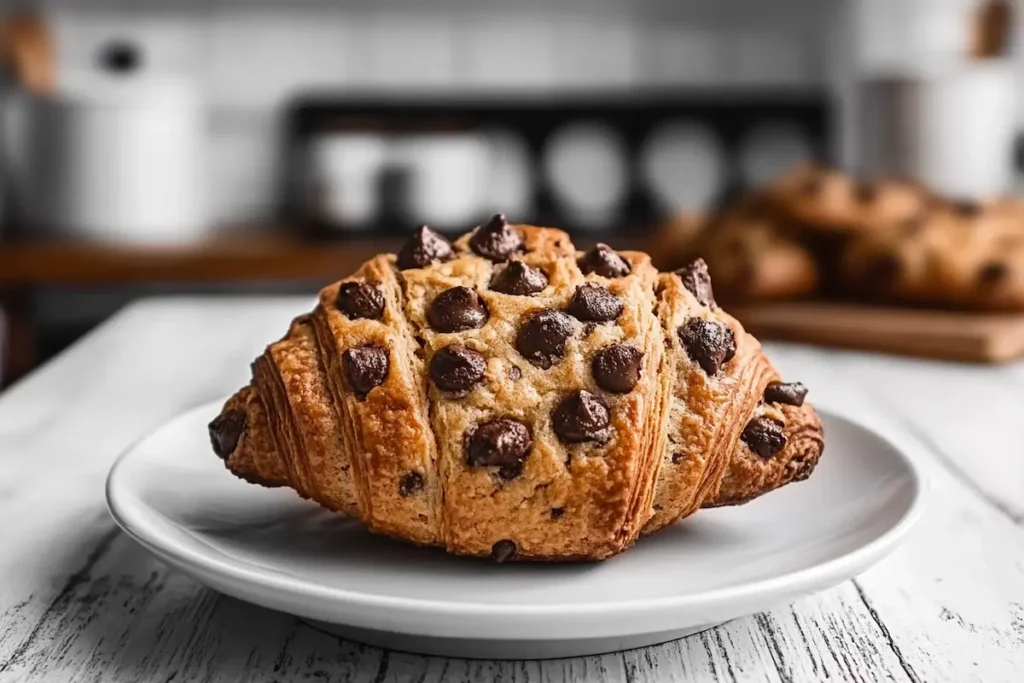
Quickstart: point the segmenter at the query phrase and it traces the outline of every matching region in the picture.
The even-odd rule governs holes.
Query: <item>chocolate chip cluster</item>
[[[390,355],[388,349],[372,346],[348,349],[342,354],[342,363],[350,385],[358,397],[364,399],[371,390],[385,381],[390,369]],[[384,318],[386,305],[384,292],[379,283],[349,281],[340,284],[335,302],[337,309],[351,320],[380,320]]]
[[[758,456],[765,459],[770,458],[785,447],[787,439],[783,431],[785,424],[766,415],[758,415],[749,421],[741,435],[742,441]],[[787,383],[774,381],[767,385],[763,395],[763,402],[771,404],[783,404],[798,407],[803,405],[808,390],[801,382]]]
[[[564,444],[605,443],[611,438],[612,396],[631,393],[640,381],[645,353],[626,343],[613,343],[596,350],[589,366],[599,393],[579,389],[561,398],[550,415],[554,435]],[[519,323],[513,344],[523,361],[544,372],[565,360],[570,340],[581,327],[585,336],[602,325],[615,324],[623,313],[626,302],[601,281],[589,281],[577,286],[564,308],[545,307],[527,314]],[[470,251],[494,265],[488,288],[491,292],[514,297],[536,297],[549,288],[551,274],[519,257],[527,250],[522,234],[499,214],[475,230],[467,241]],[[495,468],[495,476],[507,481],[520,475],[533,447],[532,426],[511,417],[501,417],[477,424],[463,435],[463,450],[466,466]],[[434,351],[427,366],[429,381],[452,399],[466,396],[486,379],[487,357],[463,341],[455,341]],[[675,334],[686,355],[709,376],[717,375],[736,356],[736,334],[725,324],[697,314],[678,327]],[[485,328],[491,316],[487,302],[475,288],[458,285],[440,291],[426,305],[426,324],[436,333],[460,333]],[[386,380],[390,369],[389,349],[370,346],[345,350],[341,360],[352,390],[361,400]],[[338,310],[352,320],[382,320],[389,314],[383,287],[373,282],[347,282],[340,284],[336,302]],[[455,248],[443,237],[425,226],[418,228],[398,254],[397,265],[402,271],[452,261]],[[630,261],[601,243],[577,259],[579,272],[613,280],[632,274]],[[781,423],[760,415],[748,424],[741,437],[760,457],[769,457],[786,445]],[[676,272],[681,281],[702,308],[717,309],[706,264],[699,260]],[[765,401],[775,403],[802,402],[802,386],[774,383],[766,389]],[[401,483],[401,495],[412,495],[424,487],[419,473],[409,473]],[[519,365],[513,365],[509,375],[515,380],[523,376]]]
[[[600,324],[614,323],[624,311],[624,301],[600,283],[591,282],[578,286],[565,309],[545,308],[533,312],[521,321],[513,344],[523,360],[544,371],[564,360],[569,342],[581,322],[586,330]],[[510,296],[536,296],[549,287],[549,275],[542,268],[528,264],[518,256],[526,250],[521,234],[498,214],[474,231],[467,243],[472,252],[496,265],[488,287],[491,291]],[[497,475],[505,480],[518,476],[533,444],[530,426],[505,416],[476,426],[464,436],[465,461],[470,467],[498,467]],[[552,426],[558,438],[568,444],[588,442],[605,443],[610,435],[610,406],[604,398],[587,391],[577,391],[561,399],[552,414]],[[429,361],[428,374],[434,386],[453,397],[464,396],[485,379],[487,363],[482,354],[457,341],[436,351]],[[434,332],[455,333],[482,328],[491,318],[485,301],[476,290],[461,285],[448,288],[436,295],[427,307],[427,323]],[[644,354],[641,350],[624,344],[612,344],[596,352],[591,363],[595,383],[604,391],[614,394],[630,393],[639,382]],[[424,227],[419,229],[400,252],[398,268],[419,268],[453,258],[452,249],[443,238]],[[614,279],[626,276],[633,272],[629,261],[603,243],[582,255],[576,264],[582,273]],[[522,371],[514,365],[515,375],[521,377]]]
[[[677,336],[681,345],[688,357],[699,365],[708,376],[715,376],[736,354],[736,342],[734,333],[729,327],[719,322],[698,317],[692,317],[677,329]],[[712,309],[717,308],[713,295],[710,277],[706,264],[701,258],[676,272],[685,288],[690,292],[701,306]]]
[[[516,350],[529,362],[542,369],[548,369],[564,358],[568,341],[575,332],[575,320],[588,326],[615,322],[625,309],[623,300],[601,284],[590,282],[577,287],[565,310],[545,309],[531,314],[519,329],[515,343]],[[552,413],[552,423],[556,436],[565,444],[590,442],[605,443],[610,437],[610,406],[604,398],[581,389],[563,398]],[[601,389],[613,393],[629,393],[639,381],[643,355],[639,349],[620,344],[614,344],[598,351],[592,361],[591,368],[595,381]],[[578,265],[583,274],[593,273],[608,278],[619,278],[630,274],[632,269],[628,261],[605,245],[599,244],[580,258]]]

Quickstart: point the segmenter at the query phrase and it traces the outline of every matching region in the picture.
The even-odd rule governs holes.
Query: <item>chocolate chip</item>
[[[561,518],[564,514],[564,508],[560,507],[551,508],[550,515],[552,519],[557,519]]]
[[[683,461],[686,457],[684,453],[680,452],[672,453],[671,461],[673,464],[677,464]]]
[[[621,298],[613,294],[606,288],[594,283],[589,283],[577,287],[567,309],[569,314],[584,322],[607,322],[616,320],[621,314],[624,306]]]
[[[350,384],[357,395],[364,397],[374,388],[382,384],[388,376],[389,370],[389,353],[387,349],[376,347],[357,347],[345,351],[342,356],[343,365]]]
[[[962,217],[967,218],[974,217],[981,213],[981,206],[978,202],[971,200],[961,200],[950,203],[955,213]]]
[[[613,344],[602,349],[594,356],[591,366],[592,372],[596,382],[604,390],[615,393],[630,393],[640,379],[642,361],[644,354],[641,350],[627,345]]]
[[[497,214],[487,223],[477,228],[473,233],[469,241],[470,247],[475,253],[496,263],[507,261],[512,255],[523,250],[523,239],[517,230],[510,226],[502,214]]]
[[[230,410],[218,416],[207,426],[213,450],[218,457],[225,460],[232,454],[237,447],[240,438],[246,427],[247,419],[245,411],[241,410]]]
[[[901,226],[901,230],[904,235],[909,237],[920,233],[924,226],[927,219],[927,217],[923,212],[905,220]]]
[[[759,416],[752,419],[746,426],[740,437],[750,448],[754,453],[763,458],[769,458],[783,448],[788,441],[783,433],[783,425],[779,422],[766,416]]]
[[[677,335],[689,358],[697,363],[710,376],[716,374],[723,365],[734,357],[736,349],[736,343],[734,334],[730,328],[722,324],[698,318],[691,318],[677,330]]]
[[[518,381],[522,376],[522,370],[517,366],[513,365],[508,368],[508,375],[512,381]]]
[[[565,355],[566,343],[573,333],[573,325],[570,317],[563,312],[550,309],[545,309],[530,316],[521,326],[516,337],[516,348],[522,356],[534,364],[545,369],[550,367]]]
[[[344,282],[340,284],[336,300],[336,307],[351,319],[380,319],[383,315],[385,304],[385,298],[382,288],[376,284],[361,282]]]
[[[819,194],[822,190],[824,186],[823,178],[819,175],[815,174],[804,179],[800,184],[798,190],[800,194],[811,196]]]
[[[880,254],[870,261],[866,271],[866,277],[869,286],[879,289],[883,289],[892,286],[899,280],[902,269],[902,261],[894,254]]]
[[[491,559],[498,563],[502,563],[514,557],[517,552],[517,545],[512,541],[508,539],[498,540],[492,547]]]
[[[699,303],[705,306],[715,306],[711,280],[705,261],[701,259],[697,259],[688,265],[675,271],[680,277],[685,288],[692,293]]]
[[[605,244],[599,243],[592,249],[584,254],[578,261],[578,266],[584,274],[592,273],[609,278],[619,278],[630,274],[632,269],[629,262]]]
[[[503,470],[503,478],[511,478],[519,474],[523,463],[528,456],[533,444],[529,429],[522,423],[509,418],[499,418],[479,425],[464,438],[465,461],[469,467],[496,466]]]
[[[523,468],[523,462],[519,462],[513,465],[504,466],[500,467],[497,473],[502,480],[509,481],[519,477]]]
[[[808,390],[801,382],[786,383],[775,381],[768,384],[764,392],[764,401],[770,403],[780,403],[799,407],[803,405]]]
[[[399,492],[400,496],[407,497],[422,490],[424,486],[424,480],[421,474],[417,472],[409,472],[402,477],[400,481]]]
[[[538,293],[547,287],[548,279],[545,273],[538,268],[534,268],[519,260],[513,260],[495,276],[491,283],[490,288],[495,291],[511,295],[527,296]]]
[[[486,361],[483,355],[476,351],[465,347],[452,345],[438,350],[431,359],[429,366],[429,373],[436,386],[443,390],[457,392],[466,391],[472,388],[483,379],[486,368]]]
[[[422,268],[433,263],[447,262],[453,258],[453,251],[450,243],[442,236],[424,225],[418,228],[400,250],[397,257],[398,268],[403,270],[415,268]]]
[[[996,261],[992,261],[982,266],[978,273],[978,282],[981,287],[991,287],[997,285],[1008,277],[1010,273],[1009,266],[1005,263]]]
[[[553,412],[553,428],[559,439],[567,443],[577,443],[590,441],[605,442],[609,435],[610,412],[608,407],[602,399],[586,391],[579,391],[563,399]]]
[[[482,327],[488,320],[488,312],[483,302],[476,291],[463,286],[455,286],[444,291],[435,298],[429,308],[427,314],[428,320],[432,328],[440,332],[457,332]]]
[[[874,201],[878,195],[878,188],[870,182],[863,181],[855,184],[853,190],[853,194],[856,201],[860,203],[869,203]]]

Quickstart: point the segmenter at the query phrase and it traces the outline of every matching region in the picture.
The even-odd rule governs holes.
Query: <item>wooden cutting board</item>
[[[953,360],[996,363],[1024,356],[1024,313],[1015,314],[973,313],[893,308],[828,302],[782,302],[727,308],[729,312],[742,322],[747,329],[760,338],[803,342],[831,346]]]

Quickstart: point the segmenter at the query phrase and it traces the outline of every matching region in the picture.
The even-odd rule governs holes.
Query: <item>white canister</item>
[[[867,173],[898,174],[913,178],[941,193],[960,198],[984,199],[1013,192],[1016,179],[1013,158],[1014,143],[1018,129],[1016,93],[1018,77],[1010,60],[985,59],[938,66],[909,75],[865,80],[862,86],[862,170]]]
[[[479,218],[484,206],[487,191],[489,148],[481,135],[470,132],[411,135],[396,141],[391,156],[393,165],[407,172],[406,220],[438,226],[461,227]]]
[[[26,221],[36,230],[52,235],[102,241],[159,244],[172,244],[196,240],[206,233],[208,217],[203,157],[206,120],[198,92],[190,80],[172,76],[95,72],[72,74],[53,96],[32,96],[27,99],[23,176],[20,184]]]
[[[622,136],[608,125],[598,122],[570,123],[555,132],[546,144],[543,154],[543,167],[555,202],[561,211],[582,227],[595,230],[609,229],[620,219],[629,190],[629,151]]]
[[[338,132],[324,134],[310,141],[307,147],[304,168],[304,202],[307,212],[323,223],[344,230],[366,229],[381,219],[381,175],[387,161],[388,145],[384,137],[375,133]]]

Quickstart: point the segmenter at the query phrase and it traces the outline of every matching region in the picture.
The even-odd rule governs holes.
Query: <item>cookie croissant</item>
[[[452,243],[424,227],[397,254],[376,256],[349,278],[323,289],[316,310],[295,320],[286,336],[254,362],[252,383],[233,396],[209,427],[214,449],[236,476],[264,486],[286,486],[330,509],[357,518],[372,531],[466,555],[490,556],[496,560],[599,560],[618,554],[637,540],[703,508],[742,503],[811,473],[824,448],[822,427],[800,384],[783,384],[756,340],[715,304],[706,267],[699,261],[672,275],[656,272],[645,253],[614,251],[603,244],[582,254],[560,230],[508,224],[500,215]]]

